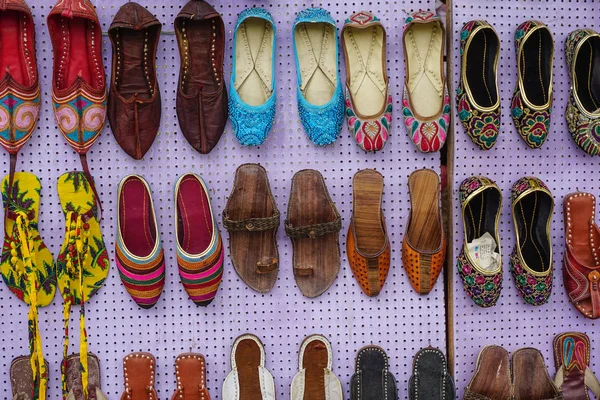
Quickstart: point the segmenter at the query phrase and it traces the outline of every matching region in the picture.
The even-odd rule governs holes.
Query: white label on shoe
[[[467,244],[468,251],[471,257],[477,264],[481,268],[487,271],[491,271],[496,270],[500,262],[500,255],[495,251],[497,246],[493,237],[487,232],[484,235]]]

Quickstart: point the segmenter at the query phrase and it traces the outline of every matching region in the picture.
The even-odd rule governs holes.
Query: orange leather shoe
[[[349,263],[355,277],[364,293],[369,296],[376,296],[380,293],[388,274],[390,266],[390,247],[385,224],[383,212],[381,207],[383,192],[383,176],[377,171],[370,169],[365,169],[356,173],[353,179],[353,214],[347,237],[347,252]]]
[[[411,210],[407,230],[403,240],[402,251],[402,263],[412,286],[418,294],[428,294],[432,290],[443,267],[446,251],[446,240],[444,232],[440,206],[440,182],[437,173],[429,169],[422,169],[414,172],[410,175],[408,181],[411,205]]]

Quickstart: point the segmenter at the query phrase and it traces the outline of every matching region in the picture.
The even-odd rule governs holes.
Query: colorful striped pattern
[[[156,304],[161,295],[165,280],[165,270],[164,251],[160,242],[156,250],[142,261],[139,258],[135,259],[126,251],[121,236],[117,234],[116,257],[116,261],[121,279],[127,291],[135,302],[142,308],[150,308]]]
[[[207,250],[199,255],[191,255],[184,252],[178,244],[177,249],[177,255],[180,278],[183,285],[191,300],[198,306],[208,306],[216,296],[219,287],[222,280],[223,271],[224,251],[221,236],[213,217],[213,236],[211,244]]]

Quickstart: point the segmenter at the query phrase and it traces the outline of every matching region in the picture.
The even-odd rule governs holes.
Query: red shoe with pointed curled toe
[[[54,63],[53,67],[52,90],[53,107],[57,124],[66,140],[80,156],[84,173],[89,181],[101,210],[99,198],[87,164],[86,154],[98,137],[104,125],[106,114],[106,104],[107,96],[101,46],[102,35],[101,28],[94,6],[87,0],[59,0],[48,15],[47,22],[53,48]]]

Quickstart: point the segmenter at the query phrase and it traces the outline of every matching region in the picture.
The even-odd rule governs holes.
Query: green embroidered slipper
[[[53,264],[53,256],[43,242],[38,230],[38,220],[41,186],[39,179],[31,173],[17,172],[14,176],[12,187],[9,194],[9,176],[4,177],[1,184],[3,202],[5,213],[5,233],[0,266],[2,276],[9,289],[21,300],[30,306],[28,317],[28,334],[30,353],[30,366],[34,380],[34,386],[39,394],[40,399],[46,399],[47,368],[44,362],[42,343],[38,325],[38,307],[48,306],[53,300],[56,289],[56,276]]]
[[[98,219],[97,200],[90,183],[83,172],[76,171],[64,174],[58,178],[58,193],[62,209],[66,218],[66,229],[65,238],[56,261],[56,268],[59,288],[64,302],[64,348],[63,360],[67,359],[69,339],[68,329],[71,307],[75,305],[81,305],[80,314],[80,351],[82,383],[84,390],[84,398],[88,399],[88,357],[87,334],[85,328],[85,310],[84,305],[102,286],[108,275],[110,264],[107,251],[103,239]],[[62,379],[63,398],[67,398],[66,372],[67,366],[64,360],[61,367]]]

